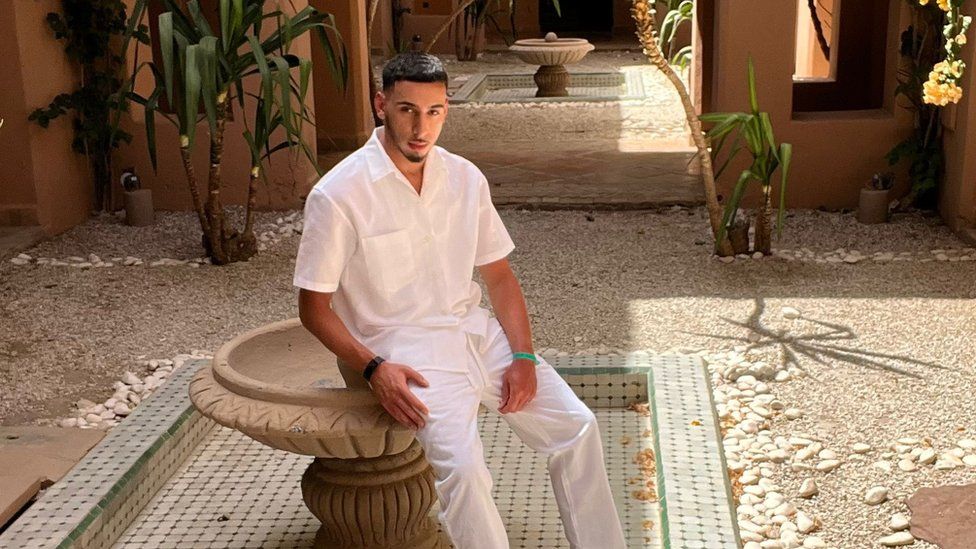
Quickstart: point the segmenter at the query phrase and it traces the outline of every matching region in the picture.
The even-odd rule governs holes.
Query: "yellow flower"
[[[963,32],[955,37],[955,42],[959,45],[965,45],[967,42],[966,36]]]
[[[949,4],[949,0],[937,0],[937,2],[939,6],[943,11],[948,12],[949,12],[951,8]]]
[[[930,0],[919,0],[919,4],[922,6],[924,6],[928,5],[929,1]]]
[[[929,80],[923,84],[923,99],[925,103],[941,106],[945,106],[949,103],[958,103],[962,96],[962,89],[953,82],[947,83],[941,83],[936,80]]]

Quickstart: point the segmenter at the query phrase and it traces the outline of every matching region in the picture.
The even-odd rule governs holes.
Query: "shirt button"
[[[430,235],[428,235],[423,238],[423,242],[426,243],[430,243],[431,241],[432,240]]]

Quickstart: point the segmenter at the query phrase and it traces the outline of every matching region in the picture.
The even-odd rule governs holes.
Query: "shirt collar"
[[[374,131],[364,147],[370,179],[373,182],[383,179],[391,174],[406,179],[390,158],[382,143],[385,129],[382,125],[374,129]],[[441,173],[446,169],[439,146],[433,146],[428,154],[424,167],[425,173],[424,181],[433,181],[432,177],[428,176],[427,171],[431,169]]]

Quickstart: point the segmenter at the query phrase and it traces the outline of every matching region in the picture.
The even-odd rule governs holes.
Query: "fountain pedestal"
[[[563,65],[541,65],[534,75],[534,80],[538,88],[535,97],[555,97],[568,96],[569,73]]]
[[[189,390],[192,402],[203,415],[273,448],[316,457],[302,477],[301,485],[304,503],[323,524],[316,535],[315,548],[328,549],[446,549],[451,545],[444,534],[438,532],[437,523],[428,515],[436,498],[433,472],[413,431],[395,421],[379,404],[360,375],[346,368],[295,318],[262,327],[232,339],[218,350],[210,366],[202,368],[191,381]],[[345,388],[333,388],[340,375],[347,381]]]
[[[434,549],[447,548],[438,535],[436,523],[428,516],[436,497],[433,472],[418,444],[415,440],[406,451],[396,455],[357,460],[316,458],[302,476],[302,493],[306,505],[322,523],[315,539],[315,548],[320,549],[373,548]]]

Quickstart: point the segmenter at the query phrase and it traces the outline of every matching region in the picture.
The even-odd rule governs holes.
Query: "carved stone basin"
[[[316,548],[387,548],[430,549],[448,546],[428,514],[435,498],[433,474],[412,431],[394,420],[379,404],[360,375],[344,366],[296,318],[263,326],[232,339],[218,350],[210,366],[202,368],[190,383],[190,398],[201,413],[223,426],[233,428],[270,447],[316,457],[302,477],[302,493],[307,506],[323,524],[316,537]],[[341,375],[347,387],[335,388],[327,386]]]
[[[535,80],[538,87],[536,97],[568,96],[567,86],[569,79],[569,75],[564,65],[578,62],[583,59],[588,52],[593,50],[595,46],[584,39],[574,38],[559,38],[554,32],[546,33],[545,39],[527,39],[517,40],[509,49],[524,62],[540,66],[535,75]]]

